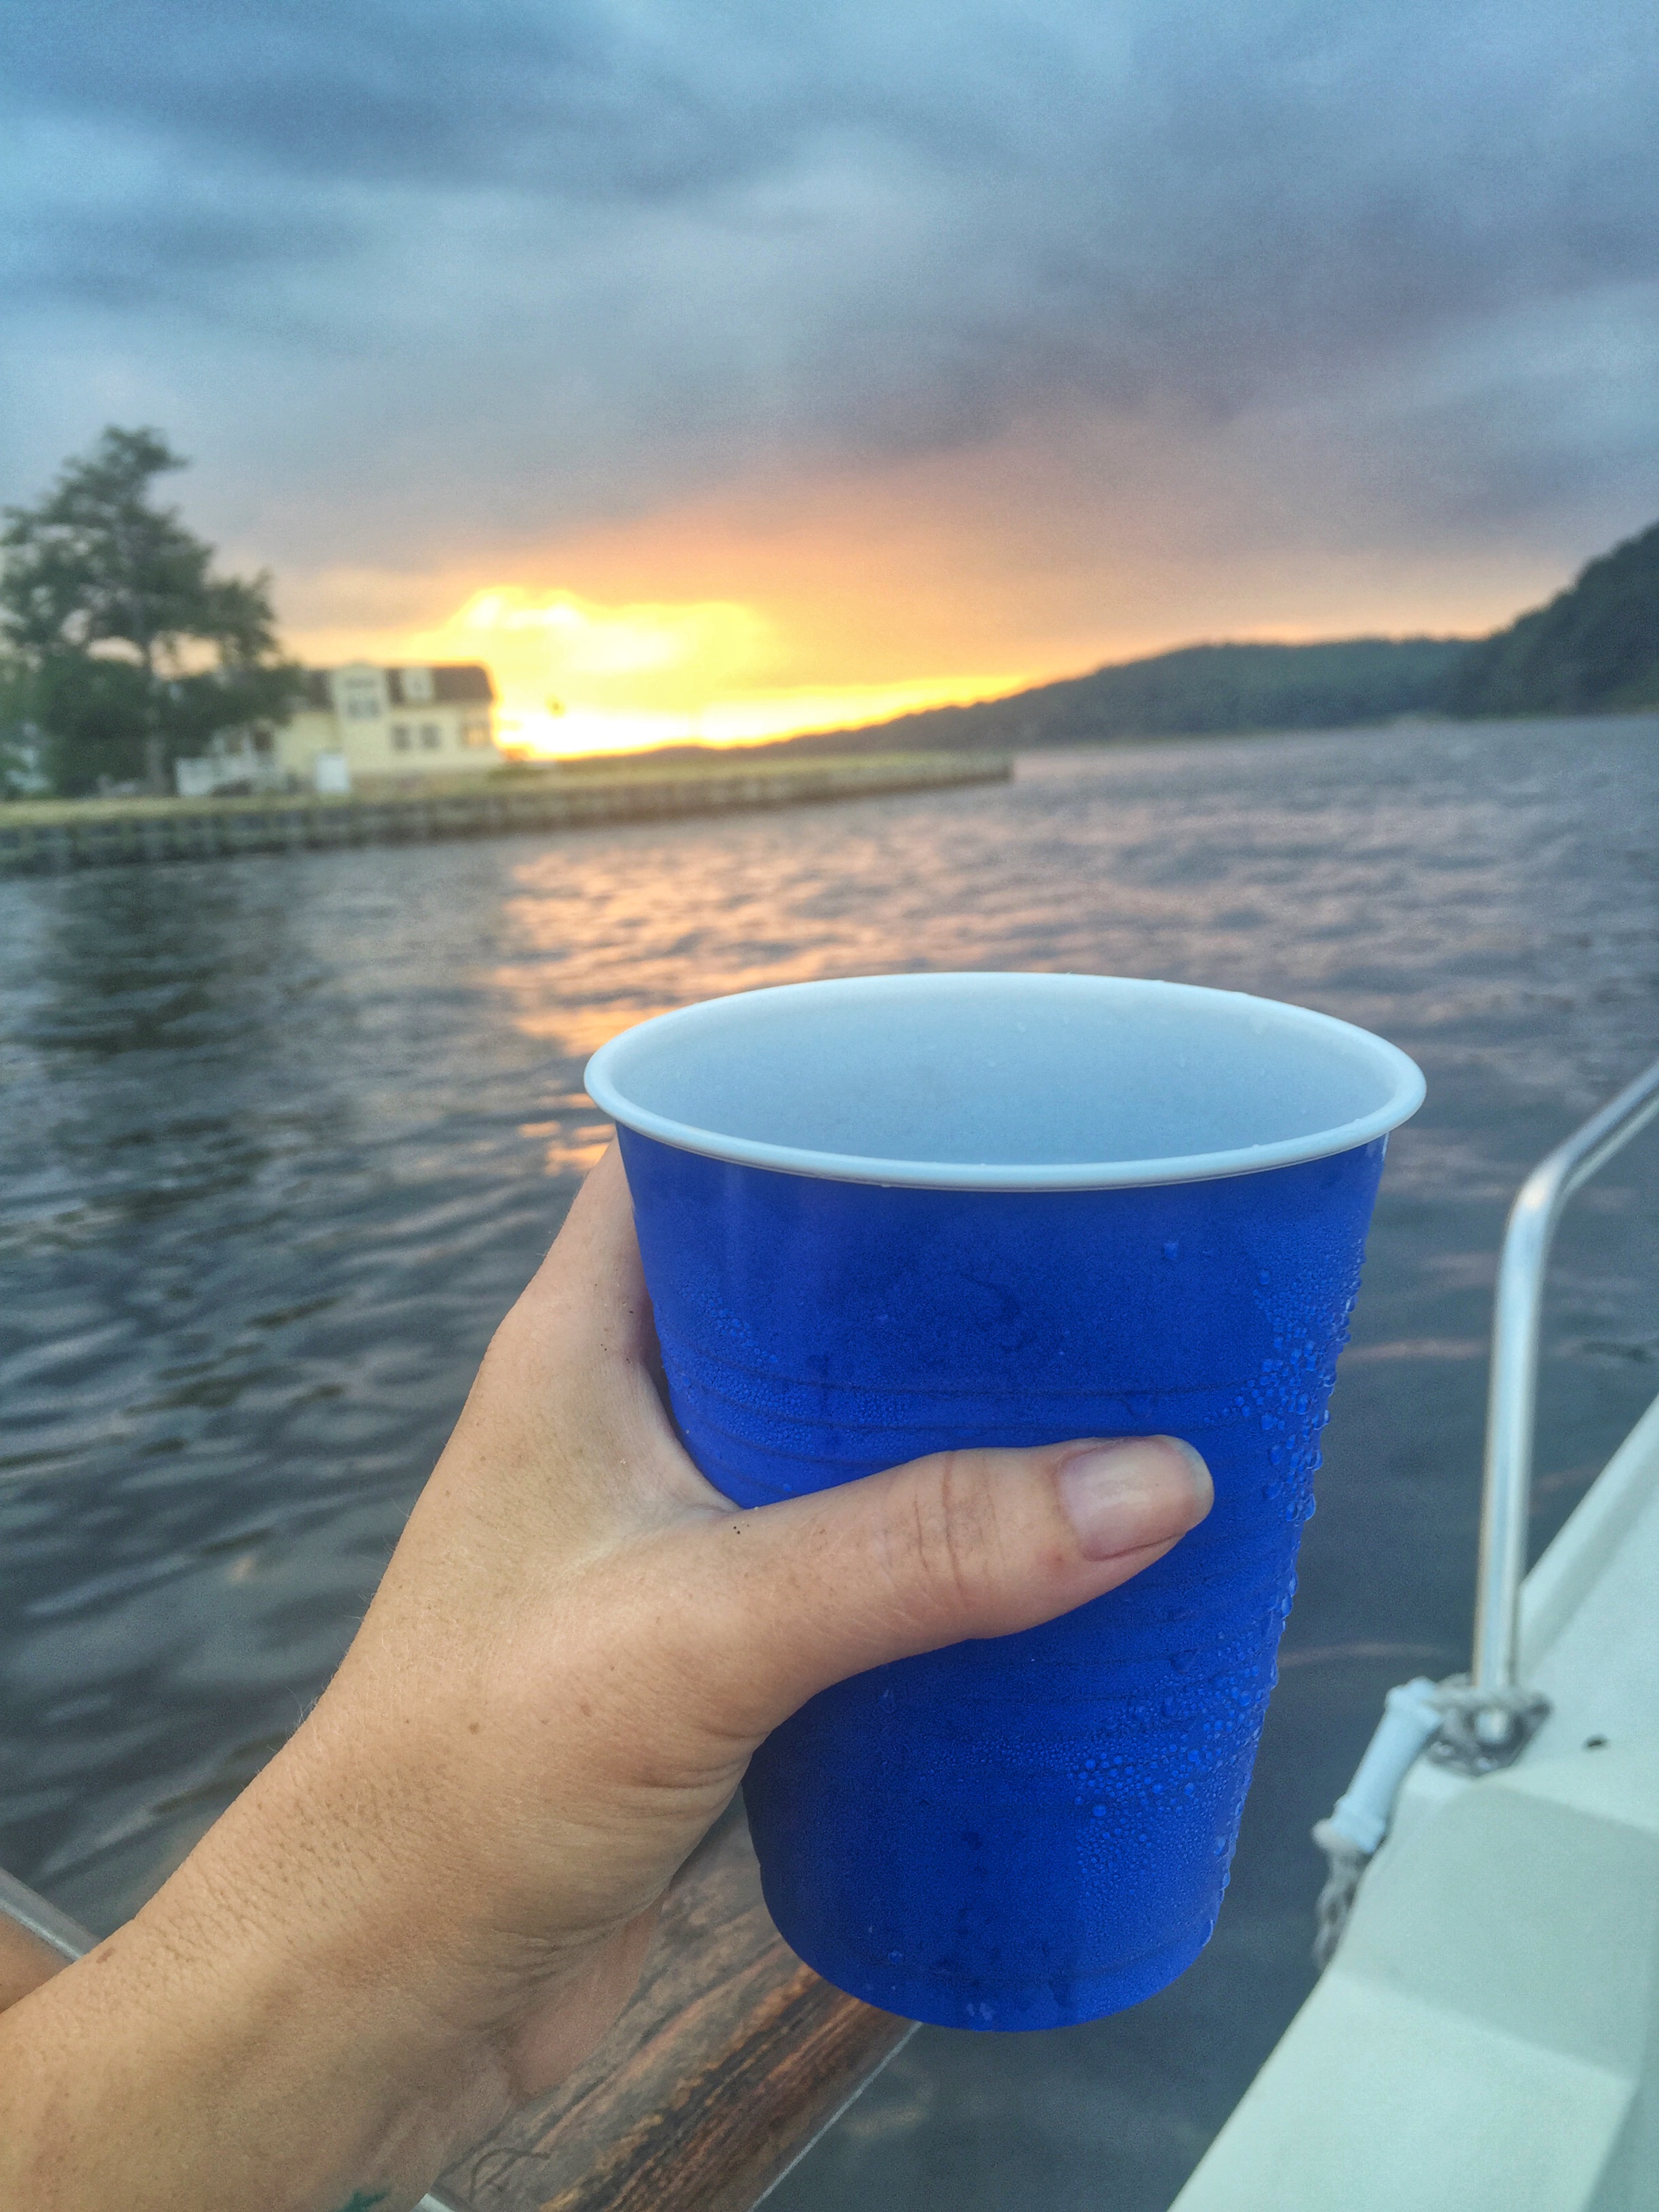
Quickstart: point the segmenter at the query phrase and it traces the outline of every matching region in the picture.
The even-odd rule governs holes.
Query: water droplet
[[[1097,1819],[1105,1818],[1107,1808],[1102,1803],[1096,1803],[1092,1808],[1093,1817]]]
[[[1163,1256],[1166,1261],[1174,1261],[1179,1257],[1179,1240],[1170,1240],[1164,1243],[1162,1247]]]
[[[1271,1283],[1271,1277],[1269,1272],[1264,1269],[1259,1272],[1259,1281],[1261,1286],[1267,1287]]]

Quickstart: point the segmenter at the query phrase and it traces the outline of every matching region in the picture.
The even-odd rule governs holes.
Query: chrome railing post
[[[1543,1290],[1551,1244],[1562,1212],[1571,1195],[1659,1112],[1659,1063],[1656,1063],[1539,1164],[1525,1181],[1510,1212],[1499,1266],[1495,1306],[1471,1679],[1467,1689],[1446,1688],[1448,1716],[1436,1755],[1470,1771],[1484,1771],[1514,1759],[1548,1707],[1519,1680],[1520,1589],[1526,1573]]]

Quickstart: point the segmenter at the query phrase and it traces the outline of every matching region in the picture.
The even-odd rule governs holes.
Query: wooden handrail
[[[735,1814],[722,1823],[689,1862],[666,1900],[638,1992],[604,2045],[556,2092],[522,2110],[442,2177],[435,2194],[460,2212],[748,2212],[906,2040],[913,2025],[835,1990],[790,1953],[767,1916],[745,1826]]]

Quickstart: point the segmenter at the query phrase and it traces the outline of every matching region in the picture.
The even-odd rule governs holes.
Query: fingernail
[[[1060,1498],[1085,1558],[1098,1560],[1177,1537],[1205,1516],[1213,1499],[1212,1484],[1205,1462],[1189,1444],[1170,1436],[1128,1438],[1085,1447],[1062,1463],[1057,1477]]]

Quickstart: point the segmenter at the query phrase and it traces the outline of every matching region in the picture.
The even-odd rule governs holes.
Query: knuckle
[[[957,1451],[939,1455],[929,1468],[927,1478],[915,1484],[910,1498],[909,1565],[918,1599],[930,1611],[956,1616],[973,1611],[986,1589],[988,1561],[994,1547],[994,1512],[977,1454]]]

